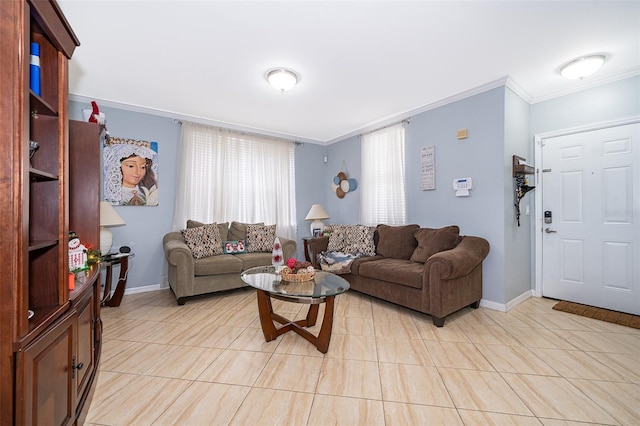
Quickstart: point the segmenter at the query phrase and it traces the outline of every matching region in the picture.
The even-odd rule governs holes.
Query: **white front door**
[[[542,209],[543,213],[542,224],[542,292],[543,296],[629,313],[640,314],[640,123],[551,138],[542,140]]]

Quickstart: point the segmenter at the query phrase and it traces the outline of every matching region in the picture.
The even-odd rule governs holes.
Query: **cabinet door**
[[[77,342],[77,319],[76,312],[72,310],[66,314],[39,337],[22,351],[17,354],[17,373],[16,424],[31,425],[41,424],[60,425],[72,424],[75,418],[76,384],[74,361],[75,350]]]
[[[94,334],[94,320],[95,316],[94,311],[94,300],[92,291],[87,291],[89,297],[77,308],[78,312],[78,339],[76,360],[77,380],[78,385],[77,390],[78,399],[82,395],[87,385],[92,372],[95,368],[94,359],[94,345],[95,341]]]

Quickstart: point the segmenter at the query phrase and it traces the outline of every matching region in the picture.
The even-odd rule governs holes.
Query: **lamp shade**
[[[103,201],[100,204],[100,251],[103,256],[110,252],[112,244],[112,233],[107,227],[124,225],[126,224],[122,218],[117,213],[110,203]]]
[[[314,236],[314,229],[320,229],[321,232],[324,227],[324,223],[320,220],[329,218],[329,216],[322,206],[319,204],[314,204],[305,218],[305,220],[311,220],[312,222],[310,226],[311,235]]]
[[[103,200],[100,204],[100,226],[104,227],[126,225],[125,221],[120,217],[111,204]]]

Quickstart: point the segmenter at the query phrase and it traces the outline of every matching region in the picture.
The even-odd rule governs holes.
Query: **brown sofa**
[[[435,326],[443,327],[446,316],[467,306],[477,308],[482,297],[482,263],[489,251],[489,242],[483,238],[472,236],[459,236],[459,227],[453,226],[437,229],[421,228],[417,225],[396,226],[378,225],[374,234],[375,256],[358,257],[350,264],[350,272],[340,275],[347,280],[353,290],[421,312],[431,315]],[[327,251],[331,238],[325,236],[308,240],[310,254],[315,267],[321,269],[317,254]]]
[[[168,264],[168,281],[179,305],[183,305],[188,297],[247,286],[240,278],[241,272],[254,267],[272,265],[272,258],[273,236],[265,245],[264,251],[256,252],[250,252],[238,254],[216,254],[197,258],[187,243],[181,231],[167,233],[163,238],[163,247]],[[240,240],[247,241],[247,224],[238,222],[216,224],[220,241],[217,245],[229,240],[236,241]],[[278,237],[282,246],[284,259],[294,257],[298,247],[294,240]],[[209,225],[189,220],[187,224],[187,229],[198,228]]]

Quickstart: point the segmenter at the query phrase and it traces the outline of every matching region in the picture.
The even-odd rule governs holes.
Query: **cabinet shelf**
[[[58,176],[54,174],[43,171],[38,169],[32,168],[29,169],[30,177],[31,181],[33,182],[58,180]]]
[[[32,115],[44,115],[48,116],[57,117],[59,112],[54,108],[46,101],[40,96],[36,95],[31,89],[29,92],[31,104],[30,107]]]
[[[14,230],[0,238],[0,267],[3,283],[0,287],[0,370],[1,384],[0,424],[83,424],[94,388],[101,348],[100,295],[99,267],[70,291],[68,277],[68,234],[70,224],[84,230],[88,242],[95,246],[99,244],[99,211],[100,141],[97,132],[91,136],[71,134],[68,116],[69,59],[79,43],[56,0],[0,0],[0,49],[3,53],[3,71],[0,80],[0,162],[0,214],[6,229]],[[31,43],[39,44],[40,89],[37,93],[30,88],[30,65]],[[89,153],[77,149],[87,145],[95,148]],[[32,141],[39,145],[35,152],[30,150]]]
[[[40,241],[35,241],[30,243],[28,249],[30,252],[39,250],[46,249],[56,246],[58,244],[58,240],[44,240]]]

